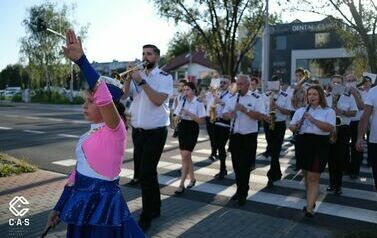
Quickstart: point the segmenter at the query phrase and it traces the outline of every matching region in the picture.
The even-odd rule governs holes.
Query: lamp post
[[[262,91],[265,92],[268,79],[269,79],[269,66],[270,38],[269,19],[269,0],[266,0],[266,6],[265,23],[263,35],[262,48]]]

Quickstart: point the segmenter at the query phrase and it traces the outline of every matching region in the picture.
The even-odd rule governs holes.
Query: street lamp
[[[266,0],[266,6],[265,23],[263,35],[262,48],[262,83],[262,91],[265,92],[268,79],[269,79],[269,62],[270,38],[269,19],[269,0]]]

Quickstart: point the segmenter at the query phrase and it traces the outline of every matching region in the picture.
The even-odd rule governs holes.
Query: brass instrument
[[[214,99],[213,103],[210,107],[210,113],[209,118],[210,116],[210,121],[211,123],[215,123],[217,116],[217,105],[216,100],[218,97],[218,88],[216,88],[214,93],[213,94]]]
[[[115,71],[112,73],[112,77],[122,82],[122,81],[127,80],[130,76],[129,74],[134,71],[137,70],[139,70],[141,66],[145,66],[149,64],[149,62],[147,61],[142,61],[142,62],[133,67],[127,69],[126,71],[119,73]],[[127,76],[125,79],[124,76]]]
[[[269,105],[269,120],[270,118],[269,128],[270,130],[274,130],[275,129],[276,115],[276,103],[274,98],[274,94],[272,91],[269,97],[270,104]]]
[[[330,137],[329,140],[331,144],[335,144],[337,140],[338,129],[342,122],[342,121],[341,117],[337,115],[336,118],[336,126],[334,130],[330,133]],[[336,112],[337,108],[337,104],[340,98],[340,95],[334,95],[333,93],[332,107]]]

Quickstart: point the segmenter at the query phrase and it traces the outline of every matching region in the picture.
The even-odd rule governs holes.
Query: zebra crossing
[[[320,193],[315,211],[318,214],[328,216],[332,218],[354,220],[377,225],[377,193],[374,189],[374,183],[371,170],[364,160],[360,171],[360,177],[357,179],[352,179],[345,175],[343,178],[343,193],[340,197],[326,191],[329,180],[328,168],[321,174],[320,185]],[[306,205],[305,194],[305,188],[303,178],[301,174],[294,170],[294,148],[287,139],[291,135],[287,133],[280,159],[281,171],[283,175],[281,180],[276,182],[274,188],[265,188],[268,181],[266,174],[269,169],[269,159],[259,155],[257,157],[255,170],[251,171],[250,182],[250,188],[247,200],[252,203],[271,206],[277,208],[285,208],[290,209],[299,213],[304,205]],[[214,175],[219,172],[220,164],[218,160],[214,162],[208,160],[208,155],[210,154],[209,143],[205,137],[200,137],[197,145],[192,157],[197,184],[191,189],[187,193],[193,192],[206,195],[219,196],[229,199],[236,192],[235,177],[232,167],[229,152],[226,162],[228,174],[224,180],[219,181],[214,179]],[[165,146],[164,152],[158,165],[158,179],[160,185],[175,188],[179,186],[181,162],[181,158],[177,148],[178,144],[178,140],[169,140]],[[128,164],[126,168],[121,169],[120,178],[133,179],[133,171]],[[67,167],[72,167],[76,164],[74,159],[68,159],[66,160],[55,161],[51,164]],[[263,133],[258,138],[257,155],[265,151],[266,143]],[[126,148],[126,160],[132,157],[133,148]]]

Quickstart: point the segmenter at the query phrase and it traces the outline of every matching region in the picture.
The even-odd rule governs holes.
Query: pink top
[[[112,129],[105,125],[98,130],[92,133],[87,140],[83,143],[82,148],[89,165],[94,171],[101,175],[110,179],[117,177],[120,173],[126,144],[127,132],[123,120],[121,119],[117,127]],[[101,107],[112,103],[112,97],[105,83],[101,82],[98,86],[94,94],[94,100],[97,106]],[[74,183],[76,169],[74,169],[69,176],[68,183]]]

